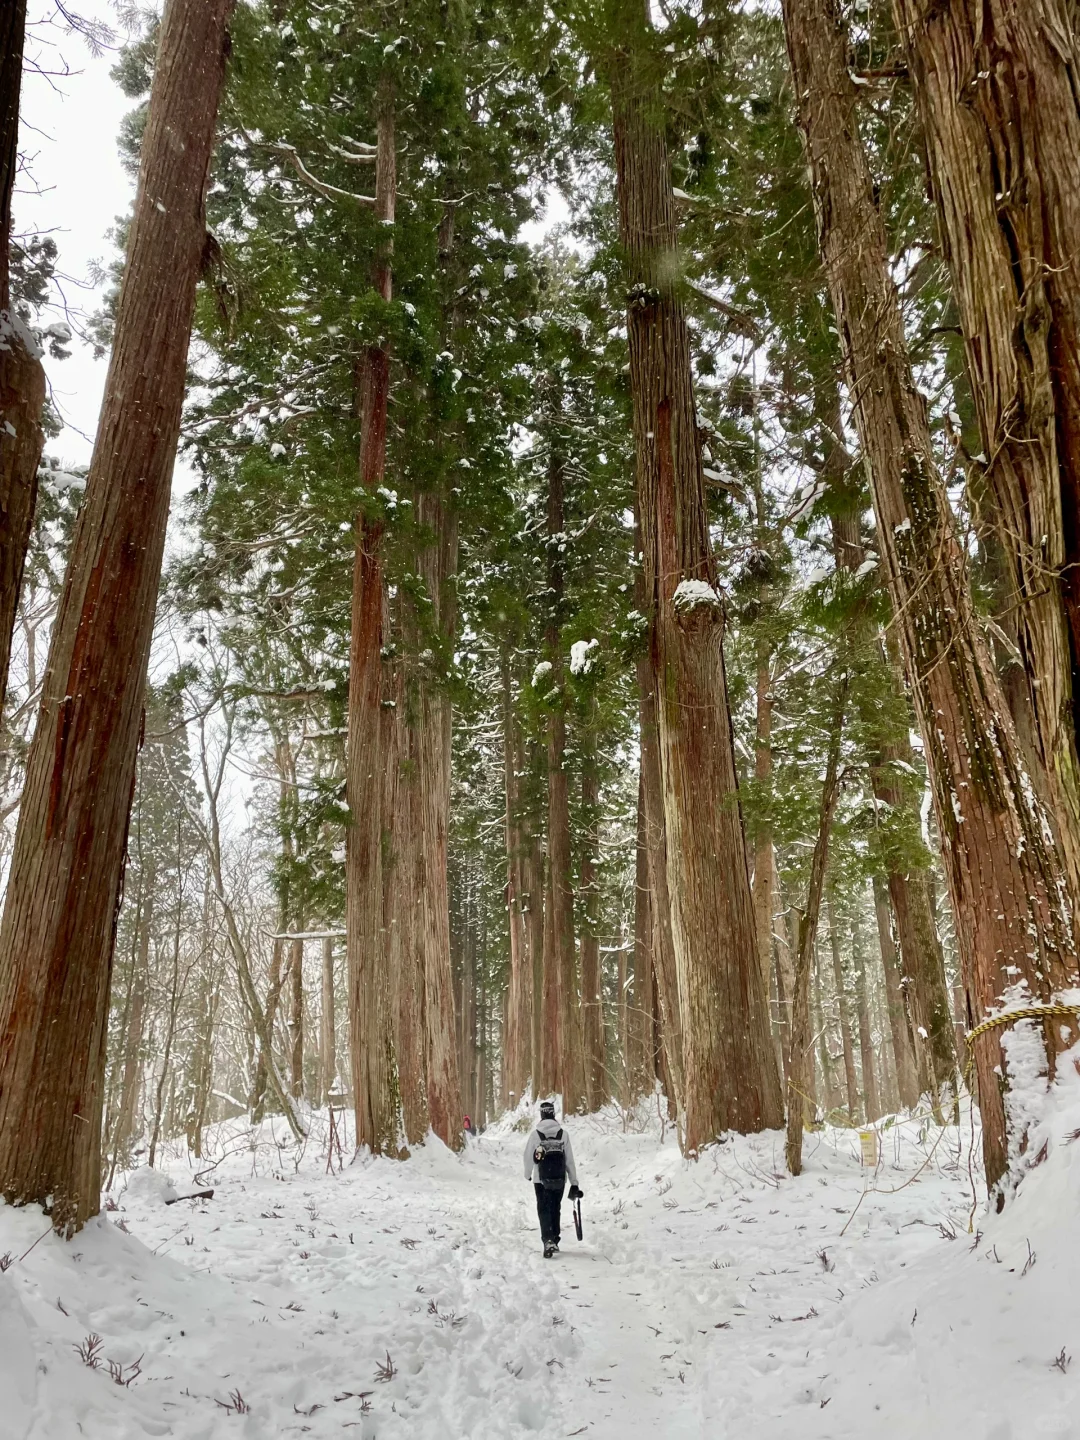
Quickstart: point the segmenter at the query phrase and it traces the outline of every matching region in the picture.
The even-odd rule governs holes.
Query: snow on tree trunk
[[[905,669],[921,727],[966,984],[976,1023],[1001,1004],[1009,987],[1021,983],[1039,1000],[1075,980],[1076,962],[1065,872],[1025,771],[1011,718],[972,605],[964,554],[933,453],[924,399],[913,382],[884,229],[859,133],[855,85],[847,66],[846,36],[837,0],[784,0],[787,40],[812,184],[822,252],[874,503],[882,562],[888,581]],[[1002,1087],[1008,1072],[998,1030],[977,1041],[976,1058],[987,1181],[992,1188],[1006,1172],[1008,1152]],[[1051,1050],[1061,1047],[1059,1027],[1046,1027]]]
[[[146,675],[163,551],[198,273],[205,244],[204,193],[223,76],[230,0],[170,0],[165,9],[141,155],[138,187],[99,430],[50,649],[38,724],[30,754],[0,938],[0,1191],[12,1202],[49,1202],[55,1229],[70,1234],[99,1210],[101,1121],[109,982]]]
[[[679,295],[679,265],[675,208],[659,89],[651,81],[646,57],[655,42],[644,8],[632,0],[617,0],[611,11],[619,32],[610,63],[620,235],[627,270],[630,371],[646,598],[652,622],[661,777],[683,1057],[682,1140],[690,1155],[728,1129],[752,1131],[782,1123],[782,1099],[757,951],[752,896],[740,815],[723,652],[723,610],[717,595],[693,394],[689,337]]]

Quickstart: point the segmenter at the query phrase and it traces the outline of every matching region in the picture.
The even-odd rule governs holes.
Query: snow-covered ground
[[[308,1435],[410,1440],[511,1437],[751,1437],[755,1440],[885,1437],[980,1440],[1080,1439],[1080,1165],[1078,1085],[1073,1075],[1044,1132],[1050,1152],[1001,1217],[974,1211],[969,1124],[942,1132],[916,1120],[885,1131],[877,1175],[861,1170],[857,1135],[838,1129],[807,1137],[808,1166],[797,1181],[783,1174],[781,1136],[731,1139],[688,1166],[653,1117],[627,1129],[615,1112],[572,1124],[585,1201],[585,1242],[576,1242],[566,1205],[562,1255],[542,1260],[531,1188],[522,1179],[523,1134],[507,1118],[456,1158],[435,1141],[410,1162],[368,1161],[326,1174],[325,1116],[313,1116],[313,1138],[299,1156],[269,1124],[256,1137],[234,1125],[215,1135],[214,1200],[171,1204],[154,1172],[134,1172],[111,1210],[67,1245],[53,1238],[41,1213],[0,1208],[0,1254],[15,1257],[0,1277],[0,1437],[6,1440],[175,1436],[190,1440]],[[175,1154],[163,1165],[182,1192],[192,1187],[197,1163]]]

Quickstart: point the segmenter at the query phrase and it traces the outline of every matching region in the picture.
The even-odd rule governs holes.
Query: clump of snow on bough
[[[684,579],[678,584],[673,597],[673,604],[677,614],[686,615],[701,609],[710,609],[718,612],[722,611],[722,600],[717,590],[707,581],[696,579]]]
[[[593,652],[599,650],[599,641],[594,638],[586,641],[578,641],[571,644],[570,657],[570,670],[574,676],[589,674],[593,667],[594,657]]]

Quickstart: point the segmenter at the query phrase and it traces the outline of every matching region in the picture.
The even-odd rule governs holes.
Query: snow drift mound
[[[1040,1440],[1041,1436],[1080,1440],[1080,1079],[1072,1062],[1080,1061],[1080,1045],[1064,1058],[1056,1085],[1042,1093],[1027,1147],[1032,1163],[1002,1214],[988,1214],[981,1198],[970,1221],[940,1223],[941,1249],[917,1260],[906,1274],[876,1285],[821,1330],[812,1359],[820,1361],[821,1387],[810,1416],[779,1426],[777,1435],[839,1439],[867,1436],[978,1440]],[[1030,1092],[1024,1100],[1029,1117],[1035,1112]]]

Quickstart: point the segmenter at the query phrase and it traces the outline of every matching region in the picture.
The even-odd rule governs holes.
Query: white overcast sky
[[[29,0],[26,58],[21,109],[20,151],[26,164],[13,205],[16,232],[51,232],[59,247],[58,270],[64,278],[58,286],[72,312],[70,322],[78,329],[80,315],[96,310],[100,297],[97,291],[83,289],[93,261],[108,263],[116,252],[106,233],[129,207],[134,187],[118,160],[117,139],[120,123],[130,104],[109,76],[116,53],[92,55],[81,37],[66,32],[50,0]],[[65,431],[46,448],[67,464],[88,463],[105,380],[106,360],[94,361],[90,347],[75,339],[68,361],[45,360],[55,404],[65,422]],[[105,22],[118,30],[111,0],[75,0],[70,9],[81,16]],[[48,318],[65,319],[58,293],[56,314]],[[45,75],[35,73],[35,64],[45,71],[72,73]]]

